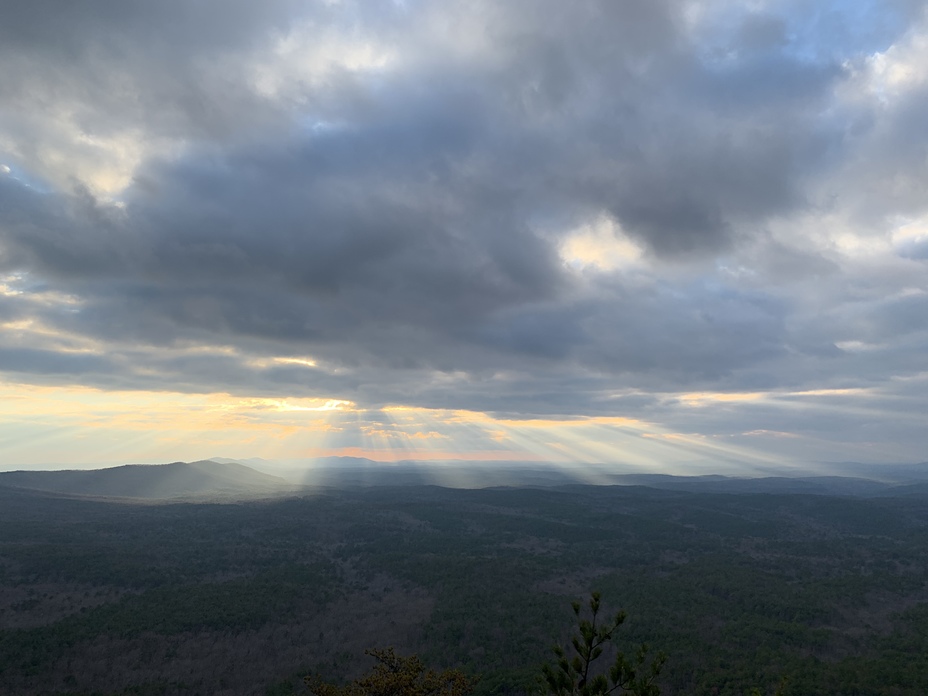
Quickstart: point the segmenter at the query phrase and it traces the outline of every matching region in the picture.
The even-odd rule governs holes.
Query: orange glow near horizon
[[[41,465],[92,466],[123,463],[204,459],[217,456],[290,460],[337,456],[359,457],[379,462],[420,461],[442,462],[471,461],[545,462],[559,466],[592,466],[617,462],[639,468],[668,470],[696,460],[737,461],[764,467],[779,463],[779,458],[752,445],[760,439],[784,439],[770,430],[755,429],[729,437],[675,432],[654,422],[622,416],[593,416],[524,418],[471,411],[431,409],[395,405],[379,409],[364,409],[346,399],[238,396],[225,393],[200,394],[144,391],[107,391],[80,386],[60,387],[0,383],[0,468]],[[796,398],[823,398],[830,394],[751,394],[688,393],[662,396],[684,408],[723,408],[756,402],[794,408]]]
[[[452,452],[433,450],[417,450],[414,457],[406,456],[404,451],[368,449],[363,447],[346,447],[338,449],[331,449],[319,448],[306,450],[302,455],[308,458],[318,458],[338,456],[363,458],[382,463],[395,463],[403,461],[451,462],[460,461],[496,461],[527,462],[536,461],[526,453],[503,450],[468,451]]]

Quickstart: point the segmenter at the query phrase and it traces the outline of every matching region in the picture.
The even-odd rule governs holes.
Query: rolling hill
[[[240,463],[205,460],[190,463],[178,462],[160,465],[127,465],[95,470],[33,471],[17,471],[0,473],[0,485],[68,495],[99,497],[114,497],[156,500],[179,498],[230,497],[258,497],[283,493],[293,488],[284,479],[257,471]]]

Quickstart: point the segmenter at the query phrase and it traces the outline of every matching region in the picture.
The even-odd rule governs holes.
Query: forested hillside
[[[78,499],[0,488],[0,692],[7,694],[302,694],[302,676],[310,671],[338,680],[365,671],[364,648],[395,646],[400,653],[419,653],[426,664],[482,675],[477,693],[521,693],[533,688],[552,644],[563,640],[573,621],[569,603],[598,588],[609,606],[629,613],[616,639],[632,647],[644,640],[669,655],[660,681],[663,694],[743,694],[755,686],[770,692],[786,676],[790,694],[923,694],[928,692],[928,497],[866,498],[802,495],[692,493],[633,487],[455,490],[427,486],[344,490],[268,502],[212,504],[132,504]]]

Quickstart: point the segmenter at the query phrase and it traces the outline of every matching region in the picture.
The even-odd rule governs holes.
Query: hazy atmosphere
[[[5,0],[0,18],[0,468],[81,466],[226,457],[288,459],[348,455],[388,461],[405,459],[617,464],[675,473],[841,470],[840,462],[924,462],[928,445],[928,19],[925,2],[693,1],[322,2]]]

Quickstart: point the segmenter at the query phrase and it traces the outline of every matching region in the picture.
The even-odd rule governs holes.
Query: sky
[[[387,462],[405,459],[624,465],[672,472],[810,470],[826,462],[925,462],[928,453],[928,9],[915,0],[578,0],[354,0],[160,0],[5,0],[0,27],[0,468],[82,466],[224,457],[290,459],[349,454]]]

